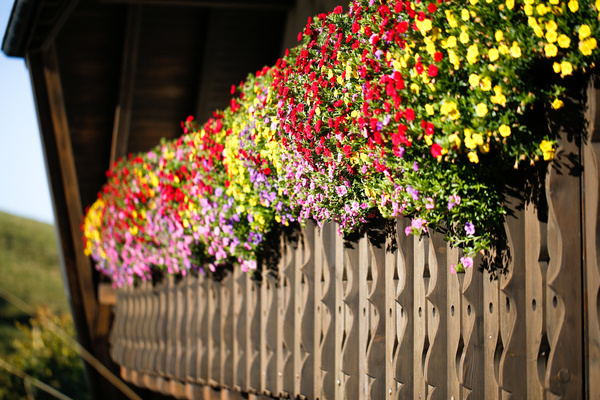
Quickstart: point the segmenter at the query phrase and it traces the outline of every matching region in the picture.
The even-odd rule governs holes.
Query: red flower
[[[428,12],[431,13],[435,13],[433,12],[437,11],[437,5],[434,3],[430,3],[428,6]]]
[[[344,11],[343,10],[342,6],[337,6],[338,7],[335,7],[333,12],[335,13],[333,14],[340,14]]]
[[[417,74],[421,74],[422,73],[424,69],[421,63],[419,62],[417,62],[415,66],[415,71],[416,69]]]
[[[442,155],[442,148],[439,144],[435,143],[434,143],[431,148],[431,152],[432,156],[437,158],[438,157]]]
[[[436,52],[434,55],[434,59],[436,62],[440,62],[443,58],[443,54],[440,52]]]
[[[429,77],[433,77],[437,76],[438,72],[438,67],[434,66],[436,65],[430,64],[428,68],[428,75]]]
[[[415,117],[415,114],[413,109],[409,108],[405,110],[405,117],[407,121],[413,121]]]

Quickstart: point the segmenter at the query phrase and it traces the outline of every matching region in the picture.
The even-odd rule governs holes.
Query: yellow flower
[[[490,61],[492,62],[496,61],[499,57],[499,52],[497,49],[493,48],[491,48],[488,52],[488,56]]]
[[[573,13],[577,12],[579,8],[579,5],[577,1],[575,0],[571,0],[570,2],[569,0],[568,6],[569,10]]]
[[[468,33],[467,35],[466,31],[462,31],[460,35],[459,36],[459,41],[460,39],[461,43],[466,44],[468,43],[470,39]]]
[[[524,7],[524,11],[527,16],[531,16],[533,13],[533,6],[529,4],[526,4]]]
[[[517,58],[521,57],[521,50],[517,42],[515,40],[512,45],[510,49],[510,54],[513,58]]]
[[[449,119],[455,120],[459,118],[460,114],[458,110],[457,111],[457,106],[455,102],[453,101],[447,102],[444,100],[441,106],[440,111],[443,115],[447,115],[451,118]]]
[[[557,55],[558,49],[556,45],[550,43],[546,45],[545,44],[544,50],[546,57],[551,58],[551,57],[555,57]]]
[[[458,135],[454,133],[448,136],[448,141],[451,143],[449,144],[455,143],[453,144],[460,148],[461,141]]]
[[[584,25],[581,25],[578,32],[579,34],[579,39],[582,40],[590,36],[591,32],[591,31],[590,27],[586,24],[582,24]]]
[[[571,63],[567,61],[564,61],[560,63],[560,68],[562,75],[571,75],[573,71],[573,68]]]
[[[504,124],[500,126],[498,131],[502,137],[507,137],[511,135],[511,128],[508,126]]]
[[[506,0],[505,5],[506,3],[506,7],[510,10],[512,10],[514,7],[514,0]]]
[[[501,44],[498,49],[500,53],[501,54],[505,55],[509,53],[510,51],[507,45],[503,44]]]
[[[542,140],[542,141],[539,146],[543,153],[543,157],[545,161],[548,161],[553,159],[554,158],[555,150],[553,147],[552,143],[546,140]]]
[[[434,113],[434,109],[432,105],[430,104],[426,104],[425,107],[425,109],[428,115],[433,115]]]
[[[589,38],[579,43],[579,48],[582,54],[588,56],[586,55],[591,55],[592,51],[597,47],[597,42],[595,38]]]
[[[557,41],[557,35],[556,31],[547,31],[546,35],[545,36],[546,40],[550,43],[553,43]]]
[[[560,0],[549,0],[550,4],[554,5],[558,5],[560,2]]]
[[[455,28],[459,25],[458,24],[455,18],[452,13],[448,10],[445,11],[446,18],[450,26],[450,27]]]
[[[460,60],[456,54],[453,50],[448,50],[449,61],[454,65],[454,69],[459,69],[460,65]]]
[[[464,143],[465,141],[465,147],[469,149],[475,149],[477,146],[474,139],[470,136],[465,136]]]
[[[467,57],[466,55],[467,61],[471,64],[472,64],[476,63],[479,55],[479,51],[477,46],[478,45],[474,44],[470,46],[469,47],[467,51]]]
[[[488,109],[486,104],[484,103],[479,103],[476,107],[476,113],[479,117],[483,117],[484,116],[488,113]]]
[[[418,84],[414,83],[410,85],[410,88],[413,93],[418,94],[420,90],[420,88]]]
[[[489,77],[485,77],[481,79],[481,86],[483,91],[488,91],[492,89],[491,81]]]
[[[478,86],[480,82],[480,79],[478,75],[476,74],[471,74],[469,77],[469,84],[474,87]]]
[[[463,21],[465,21],[469,20],[470,16],[469,12],[468,10],[463,8],[461,11],[461,17]]]
[[[549,10],[544,4],[539,4],[536,8],[537,13],[541,16],[545,15]]]
[[[474,6],[475,5],[478,3],[478,0],[469,0],[470,4]]]
[[[564,106],[564,102],[557,98],[557,99],[554,100],[551,105],[552,105],[552,108],[557,110],[558,109],[562,108]]]
[[[499,42],[503,40],[503,32],[499,30],[498,29],[495,33],[495,37],[496,41],[498,41]]]
[[[570,45],[571,41],[569,37],[563,34],[562,34],[557,37],[558,45],[562,48],[568,48]]]
[[[561,64],[557,63],[559,62],[554,62],[553,65],[553,69],[555,73],[560,74],[561,72]]]
[[[445,48],[451,48],[455,47],[457,43],[456,38],[455,36],[449,36],[446,41],[442,42],[442,47]]]
[[[479,161],[479,159],[477,153],[473,152],[469,152],[468,155],[469,161],[473,163],[478,163]]]

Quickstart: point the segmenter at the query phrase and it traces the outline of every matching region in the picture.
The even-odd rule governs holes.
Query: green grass
[[[56,313],[70,312],[64,288],[54,227],[50,225],[0,212],[0,288],[7,290],[33,307],[46,306]],[[0,297],[0,355],[6,355],[11,350],[10,345],[12,338],[20,333],[15,327],[15,322],[27,323],[30,317]]]

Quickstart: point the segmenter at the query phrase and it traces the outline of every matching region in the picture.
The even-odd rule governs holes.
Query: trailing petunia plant
[[[554,158],[555,140],[549,130],[536,128],[530,121],[537,111],[545,108],[559,113],[564,105],[564,85],[572,76],[590,74],[598,60],[599,1],[555,0],[382,1],[358,0],[310,19],[298,38],[301,44],[291,49],[272,67],[266,67],[233,88],[230,106],[200,126],[191,117],[183,123],[184,135],[177,141],[165,142],[149,152],[117,162],[107,174],[109,181],[87,213],[83,226],[86,251],[117,285],[130,284],[137,278],[148,279],[156,268],[183,275],[190,269],[215,271],[224,266],[238,265],[245,270],[254,270],[265,236],[274,226],[295,221],[338,222],[341,234],[356,231],[376,216],[412,218],[404,233],[422,235],[432,230],[442,231],[452,245],[463,247],[464,255],[454,269],[457,273],[473,265],[473,254],[493,248],[506,213],[504,197],[510,171],[521,166],[548,162]]]

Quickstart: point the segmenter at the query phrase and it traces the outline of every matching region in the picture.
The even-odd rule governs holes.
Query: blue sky
[[[6,212],[53,224],[54,219],[49,192],[44,161],[28,72],[23,59],[17,58],[10,58],[1,53],[0,58],[0,211]],[[0,38],[4,35],[12,7],[13,0],[2,0],[0,4]]]

